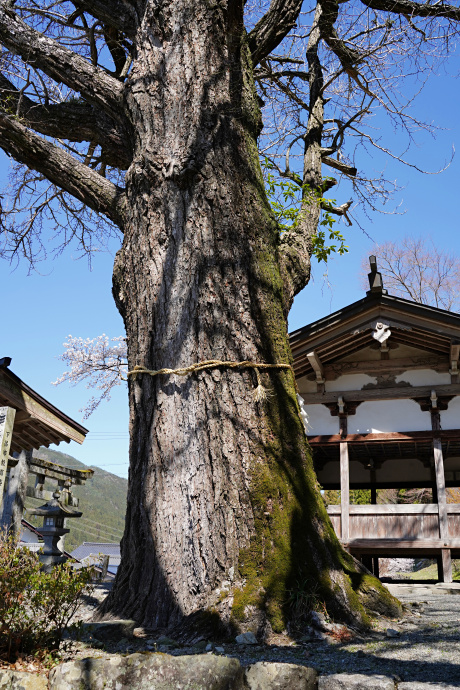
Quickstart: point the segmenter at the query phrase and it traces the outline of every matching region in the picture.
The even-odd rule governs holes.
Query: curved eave
[[[14,408],[16,412],[11,447],[12,452],[35,449],[52,444],[58,444],[63,441],[68,442],[72,440],[80,444],[84,441],[88,430],[57,408],[26,384],[3,364],[0,368],[0,407],[6,406]]]
[[[450,312],[389,295],[371,294],[348,306],[291,333],[290,342],[297,377],[313,372],[305,354],[313,350],[319,353],[324,364],[332,362],[352,352],[374,344],[369,323],[380,318],[389,320],[393,323],[392,332],[393,341],[405,342],[416,348],[440,355],[448,354],[451,342],[460,342],[460,315]]]
[[[294,331],[289,334],[291,347],[302,341],[309,339],[331,329],[356,315],[361,315],[379,306],[406,313],[425,320],[438,322],[456,329],[460,332],[460,315],[449,311],[413,302],[403,298],[386,295],[376,295],[371,294],[331,314]]]

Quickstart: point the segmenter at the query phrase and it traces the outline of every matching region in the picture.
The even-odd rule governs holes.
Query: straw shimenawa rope
[[[272,364],[260,363],[247,360],[239,362],[232,361],[210,360],[201,361],[184,368],[173,369],[165,368],[158,370],[151,370],[139,365],[135,366],[133,370],[129,371],[127,375],[135,378],[139,375],[146,374],[154,377],[158,375],[171,375],[186,376],[191,373],[223,367],[234,369],[253,369],[257,379],[257,386],[254,392],[254,398],[257,402],[265,400],[267,396],[267,392],[262,384],[259,370],[268,370],[272,369],[285,370],[291,370],[294,375],[293,367],[289,364]]]

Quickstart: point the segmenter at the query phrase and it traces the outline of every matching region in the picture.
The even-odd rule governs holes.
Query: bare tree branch
[[[364,5],[369,8],[403,15],[423,17],[437,17],[456,20],[460,20],[460,8],[439,2],[433,4],[425,3],[421,4],[407,0],[360,0]]]
[[[322,162],[332,168],[337,170],[346,175],[354,178],[357,174],[357,168],[353,166],[347,164],[342,161],[334,159],[328,156],[322,156]]]
[[[340,39],[334,25],[338,18],[339,4],[338,0],[323,0],[323,11],[319,23],[319,27],[322,38],[328,46],[337,56],[342,66],[347,73],[352,70],[354,65],[360,61],[361,57],[361,52],[355,49],[350,48],[344,41]]]
[[[75,6],[87,12],[104,23],[124,33],[129,36],[134,36],[138,22],[138,18],[135,9],[131,3],[124,0],[74,0]]]
[[[254,66],[269,55],[281,42],[289,32],[295,25],[304,0],[272,0],[269,10],[259,21],[250,33],[248,38]]]
[[[43,139],[29,130],[15,118],[0,113],[0,147],[8,154],[14,157],[18,161],[43,174],[53,183],[86,204],[94,210],[105,215],[116,224],[121,226],[125,201],[124,191],[97,173],[57,146]]]
[[[321,208],[326,211],[335,215],[339,216],[343,216],[346,220],[348,225],[351,227],[352,223],[348,215],[348,211],[353,202],[354,201],[350,200],[349,201],[339,206],[333,206],[331,203],[321,202]]]
[[[319,24],[323,8],[318,2],[309,38],[306,53],[309,69],[309,114],[306,134],[302,138],[304,142],[304,152],[302,186],[302,202],[296,223],[283,234],[280,241],[280,267],[284,281],[284,299],[288,313],[295,295],[308,283],[310,277],[313,237],[317,230],[320,214],[320,205],[318,201],[318,193],[322,195],[321,156],[321,140],[324,118],[324,105],[322,92],[323,82],[322,69],[318,53],[321,39]]]
[[[104,37],[108,48],[111,54],[114,63],[116,74],[121,75],[125,67],[127,56],[121,44],[121,34],[115,28],[106,26],[104,29]]]
[[[101,146],[103,152],[102,158],[108,165],[122,169],[128,169],[132,159],[128,135],[119,124],[114,122],[106,113],[97,108],[82,102],[64,102],[56,104],[41,105],[26,96],[23,89],[19,90],[5,77],[0,74],[0,109],[7,114],[15,113],[27,126],[42,134],[74,142],[91,141]]]
[[[99,68],[89,64],[87,60],[70,50],[60,45],[57,41],[47,37],[30,27],[17,16],[10,8],[5,0],[0,0],[0,42],[9,50],[18,55],[27,63],[42,70],[46,74],[58,82],[62,82],[72,89],[80,93],[91,103],[99,106],[117,121],[124,117],[123,102],[123,84]]]

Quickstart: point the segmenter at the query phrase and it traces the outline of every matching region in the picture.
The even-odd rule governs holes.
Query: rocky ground
[[[89,625],[83,626],[81,639],[72,642],[64,659],[80,659],[90,656],[107,659],[116,654],[152,651],[164,652],[174,656],[202,654],[219,655],[238,659],[243,667],[261,661],[287,662],[312,667],[320,674],[380,674],[394,680],[397,685],[409,681],[423,683],[424,688],[435,688],[434,684],[445,684],[445,688],[460,688],[460,594],[432,594],[424,588],[422,597],[415,595],[413,588],[408,594],[397,594],[406,606],[404,619],[392,621],[377,620],[373,630],[363,637],[355,635],[352,640],[344,641],[340,630],[320,631],[322,621],[318,622],[315,636],[307,635],[304,639],[294,640],[286,636],[279,636],[266,645],[252,644],[214,644],[212,640],[199,640],[192,646],[184,646],[166,637],[149,635],[148,631],[129,625],[114,626],[113,633],[107,633],[107,629]],[[78,615],[82,621],[88,621],[93,615],[97,604],[108,593],[105,585],[99,585]]]

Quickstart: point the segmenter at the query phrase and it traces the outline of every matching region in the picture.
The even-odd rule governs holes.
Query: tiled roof
[[[26,543],[38,543],[40,539],[43,542],[43,538],[39,531],[30,523],[23,518],[21,521],[21,528],[20,541]]]
[[[75,549],[71,554],[72,557],[80,560],[88,556],[101,554],[108,555],[112,557],[120,558],[120,543],[107,543],[89,542],[85,542]]]

